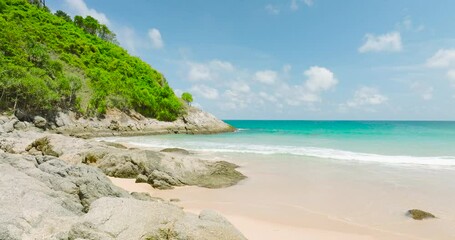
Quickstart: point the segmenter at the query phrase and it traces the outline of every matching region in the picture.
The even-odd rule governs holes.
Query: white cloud
[[[427,60],[426,64],[428,67],[437,68],[443,68],[452,66],[455,62],[455,49],[440,49],[431,57]]]
[[[429,86],[420,82],[415,82],[411,84],[410,88],[424,100],[430,100],[433,98],[433,94],[434,88],[431,86]]]
[[[415,26],[410,16],[406,16],[402,21],[396,24],[397,29],[408,31],[416,32],[420,32],[424,30],[425,28],[425,26],[421,24],[417,26]]]
[[[448,78],[454,80],[455,80],[455,70],[449,70],[447,73]]]
[[[265,100],[273,103],[275,103],[279,100],[272,94],[269,94],[265,92],[261,91],[260,93],[259,91],[259,96]]]
[[[249,85],[244,82],[233,82],[231,85],[231,89],[233,89],[243,93],[249,93],[251,89]]]
[[[137,49],[138,48],[139,48],[140,43],[138,42],[138,38],[134,30],[134,29],[128,27],[124,27],[116,30],[117,38],[121,45],[125,47],[130,53],[135,54]]]
[[[376,36],[372,34],[366,34],[365,37],[365,43],[357,50],[361,53],[372,52],[397,52],[402,50],[402,44],[401,37],[400,33],[395,31],[396,32],[392,32],[381,35]]]
[[[296,11],[298,10],[300,6],[299,6],[301,2],[307,6],[310,7],[314,4],[313,0],[291,0],[290,5],[290,10],[292,11]]]
[[[345,106],[353,108],[371,105],[379,105],[387,101],[389,99],[388,98],[380,93],[377,89],[369,87],[362,87],[354,93],[354,97],[350,100],[346,102]]]
[[[208,99],[216,99],[219,97],[219,93],[217,89],[209,87],[205,85],[196,85],[192,87],[190,91],[194,94],[202,97]]]
[[[280,9],[278,7],[271,4],[269,4],[265,6],[265,10],[270,14],[274,15],[278,15],[280,13]]]
[[[291,0],[290,9],[293,11],[297,11],[299,8],[297,1],[298,0]]]
[[[283,72],[285,75],[289,74],[292,69],[292,66],[288,64],[287,64],[283,66]]]
[[[323,67],[313,66],[304,72],[304,76],[307,78],[300,84],[296,85],[289,85],[284,82],[282,83],[274,89],[276,98],[280,99],[280,102],[285,103],[290,106],[295,106],[306,105],[310,110],[314,110],[314,104],[322,101],[321,96],[322,93],[331,89],[335,87],[338,83],[338,81],[333,73],[328,69]]]
[[[111,24],[110,23],[109,19],[107,17],[104,13],[96,11],[96,10],[92,8],[88,8],[87,4],[82,0],[65,0],[66,3],[69,8],[70,14],[75,15],[80,15],[85,17],[87,16],[91,16],[96,19],[101,23],[107,25]]]
[[[217,80],[225,74],[234,71],[234,66],[230,62],[217,60],[213,60],[206,63],[186,62],[186,64],[189,68],[188,72],[187,77],[190,81],[198,81]]]
[[[195,81],[204,80],[209,80],[212,78],[209,67],[206,65],[198,63],[189,63],[190,67],[190,69],[188,75],[189,80]]]
[[[209,65],[212,69],[217,70],[225,71],[229,72],[234,70],[234,67],[230,62],[217,60],[213,60],[211,61],[210,61]]]
[[[154,28],[148,30],[148,35],[152,43],[152,47],[156,49],[160,49],[164,47],[164,43],[160,32],[158,29]]]
[[[278,76],[277,72],[270,70],[266,70],[262,71],[257,71],[254,76],[254,78],[255,80],[264,84],[271,84],[275,83],[278,77]]]
[[[313,0],[303,0],[304,4],[306,4],[307,6],[311,6],[315,3],[314,2]]]
[[[305,85],[307,89],[311,92],[318,92],[327,90],[337,85],[338,81],[335,77],[333,73],[329,70],[325,68],[316,66],[314,66],[304,72],[304,75],[307,76],[307,80],[305,81]]]

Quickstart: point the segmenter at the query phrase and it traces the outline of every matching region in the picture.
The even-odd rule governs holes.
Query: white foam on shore
[[[335,149],[313,147],[281,146],[246,144],[237,144],[206,142],[201,142],[187,141],[183,142],[165,141],[133,141],[127,138],[105,138],[106,141],[125,141],[130,144],[142,147],[163,148],[177,147],[195,151],[213,152],[236,153],[263,154],[267,155],[276,154],[285,154],[336,160],[380,163],[387,164],[412,165],[420,165],[436,167],[450,167],[455,166],[455,156],[427,156],[385,155],[347,151]]]

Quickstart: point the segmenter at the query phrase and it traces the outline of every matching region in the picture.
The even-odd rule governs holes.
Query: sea
[[[131,137],[124,139],[131,143],[147,147],[165,148],[174,147],[198,151],[234,153],[245,153],[269,155],[315,157],[322,161],[327,160],[369,162],[388,164],[412,164],[430,167],[450,167],[455,166],[455,122],[449,121],[323,121],[251,120],[226,120],[227,123],[235,127],[237,131],[230,133],[207,135],[168,135]]]

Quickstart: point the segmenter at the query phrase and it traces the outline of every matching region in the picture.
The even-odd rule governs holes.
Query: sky
[[[426,0],[254,0],[245,1],[239,0],[222,1],[196,0],[189,1],[149,0],[120,1],[116,0],[48,0],[47,4],[53,11],[62,10],[72,15],[90,15],[106,25],[117,34],[118,42],[132,54],[139,57],[164,74],[170,85],[178,95],[186,91],[193,93],[194,105],[207,111],[222,119],[297,119],[320,120],[455,120],[455,16],[453,12],[455,1],[449,0],[430,1]]]

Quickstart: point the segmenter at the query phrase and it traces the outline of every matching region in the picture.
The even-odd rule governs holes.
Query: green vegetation
[[[181,98],[183,100],[189,105],[193,102],[193,98],[191,94],[187,92],[183,92],[185,93],[182,93]]]
[[[168,121],[174,120],[182,113],[183,105],[168,84],[163,75],[136,57],[130,56],[127,51],[117,45],[115,35],[106,26],[89,16],[85,18],[78,16],[73,19],[60,10],[53,14],[39,4],[31,4],[26,0],[0,0],[0,111],[15,111],[19,109],[29,114],[40,114],[49,118],[58,110],[74,110],[85,116],[103,115],[109,107],[127,111],[133,109],[145,116]]]

